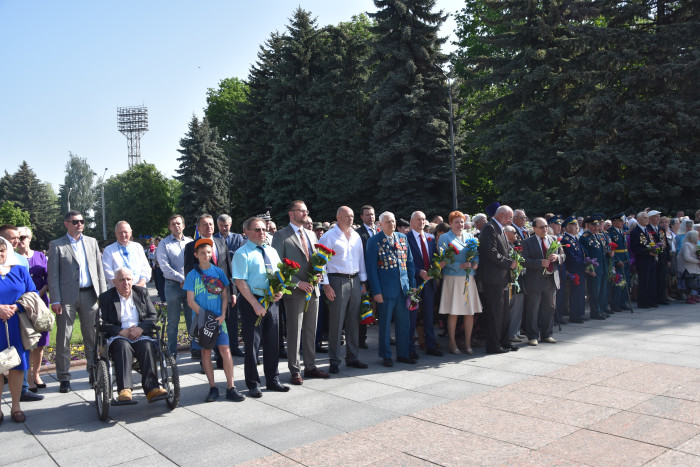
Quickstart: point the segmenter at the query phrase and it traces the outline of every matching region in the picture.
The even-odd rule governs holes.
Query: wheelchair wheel
[[[99,419],[103,421],[108,418],[112,395],[112,390],[107,363],[103,360],[99,360],[96,366],[96,376],[94,384],[95,398],[96,406]]]
[[[175,358],[169,355],[164,359],[166,364],[164,368],[164,372],[163,385],[164,389],[168,391],[168,396],[165,400],[169,409],[172,410],[179,404],[180,394],[180,389],[179,372],[176,363]]]

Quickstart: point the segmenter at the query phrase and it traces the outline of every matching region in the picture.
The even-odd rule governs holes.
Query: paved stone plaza
[[[368,371],[344,368],[329,380],[309,380],[285,394],[265,392],[261,399],[233,403],[221,398],[215,403],[204,403],[208,385],[197,364],[187,357],[178,359],[182,386],[181,406],[170,412],[162,401],[148,406],[141,390],[136,391],[137,405],[111,408],[108,422],[98,421],[85,370],[74,373],[72,394],[59,394],[57,381],[45,374],[44,401],[22,404],[28,419],[20,426],[9,420],[9,394],[5,385],[2,408],[6,420],[0,428],[0,465],[202,465],[232,465],[246,462],[252,465],[551,465],[628,466],[639,465],[700,466],[700,305],[679,304],[615,315],[607,320],[565,325],[555,335],[559,344],[521,345],[520,351],[501,355],[485,355],[482,347],[472,355],[450,355],[440,358],[423,355],[417,365],[398,364],[385,369],[376,353],[376,326],[370,329],[369,350],[361,351],[360,358],[370,364]],[[235,365],[235,377],[237,389],[244,390],[242,365]],[[289,382],[286,361],[280,361],[281,381]],[[223,371],[215,371],[220,390],[225,388]],[[321,360],[321,368],[327,368],[327,360]]]

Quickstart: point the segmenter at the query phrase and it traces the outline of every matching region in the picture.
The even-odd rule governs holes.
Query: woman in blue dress
[[[10,243],[0,236],[0,351],[8,349],[8,340],[5,324],[9,332],[9,344],[15,347],[22,362],[8,372],[9,387],[12,401],[11,408],[11,419],[18,423],[24,422],[26,418],[20,407],[20,398],[24,372],[28,369],[29,351],[25,351],[22,342],[20,331],[20,325],[18,313],[23,311],[16,304],[17,300],[26,292],[37,292],[27,269],[22,266],[18,265],[14,251]],[[3,391],[4,381],[0,376],[0,395]],[[5,419],[0,409],[0,424]]]
[[[469,233],[464,230],[466,218],[460,211],[453,211],[449,217],[450,231],[440,236],[438,246],[444,250],[453,246],[459,253],[454,258],[454,262],[445,266],[442,271],[443,280],[439,314],[448,315],[447,326],[449,342],[448,346],[451,353],[456,354],[461,354],[455,338],[455,333],[458,316],[464,316],[465,348],[467,354],[474,354],[471,345],[471,337],[474,321],[474,314],[482,312],[482,306],[479,298],[474,275],[477,268],[479,259],[475,249],[478,244],[477,240]]]

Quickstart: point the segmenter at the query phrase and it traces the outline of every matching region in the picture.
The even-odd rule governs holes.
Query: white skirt
[[[464,294],[465,284],[465,278],[461,276],[453,276],[445,275],[443,278],[442,290],[439,314],[460,315],[466,315],[470,316],[482,312],[482,306],[479,297],[476,285],[476,278],[470,275],[466,295]]]

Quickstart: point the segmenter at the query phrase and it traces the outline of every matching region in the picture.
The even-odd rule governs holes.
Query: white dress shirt
[[[128,298],[124,298],[120,293],[119,296],[121,308],[121,317],[120,315],[121,325],[122,329],[126,329],[139,325],[139,320],[138,312],[136,309],[135,304],[133,298],[133,294],[130,294]]]
[[[177,240],[173,235],[169,235],[159,243],[156,252],[156,258],[166,280],[167,279],[181,283],[185,281],[184,272],[184,253],[185,245],[194,239],[184,236],[181,240]]]
[[[329,248],[333,249],[336,253],[330,260],[326,266],[326,273],[353,274],[358,274],[360,281],[365,282],[367,278],[362,242],[361,237],[354,230],[350,229],[350,239],[347,238],[340,228],[335,225],[319,239],[319,243]],[[329,284],[327,274],[323,274],[322,285]]]
[[[151,277],[151,268],[141,245],[135,242],[130,242],[124,247],[116,241],[105,248],[102,258],[105,279],[110,286],[115,276],[115,271],[120,268],[125,267],[129,268],[132,272],[135,284],[144,279],[148,282]]]

